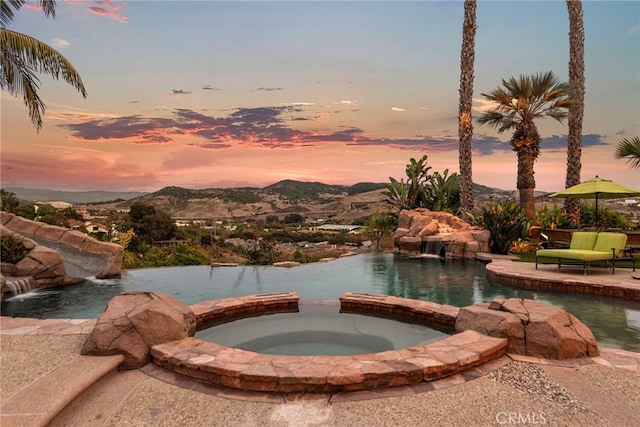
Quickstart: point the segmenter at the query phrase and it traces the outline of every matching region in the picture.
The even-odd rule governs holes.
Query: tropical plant
[[[410,158],[410,162],[406,165],[405,171],[407,176],[406,182],[402,179],[398,181],[390,176],[390,183],[385,184],[386,190],[381,193],[387,197],[387,202],[399,211],[403,209],[414,209],[418,207],[422,207],[424,202],[424,186],[432,179],[432,175],[428,174],[431,167],[426,164],[428,156],[424,155],[421,159],[417,160]]]
[[[632,169],[640,169],[640,138],[636,136],[637,137],[631,138],[626,138],[619,142],[616,147],[615,156],[617,159],[621,159],[626,158]]]
[[[471,222],[476,225],[482,226],[490,232],[489,246],[492,253],[499,254],[507,254],[513,242],[519,238],[524,238],[525,229],[528,220],[524,211],[518,203],[514,200],[508,200],[501,203],[494,202],[483,206],[480,213],[475,215],[471,214]]]
[[[578,224],[573,222],[571,218],[567,213],[566,210],[558,206],[554,206],[550,208],[547,205],[537,210],[536,217],[538,224],[544,229],[567,228],[576,228]]]
[[[542,248],[542,244],[539,240],[535,240],[523,238],[519,238],[512,242],[508,252],[515,253],[532,252]]]
[[[435,172],[428,183],[424,187],[424,206],[433,211],[443,211],[455,214],[460,210],[461,198],[461,176],[454,172],[449,176],[447,168],[443,173]]]
[[[512,77],[506,80],[502,79],[502,87],[481,95],[487,100],[495,104],[495,108],[485,113],[478,119],[479,123],[489,125],[496,128],[499,134],[514,128],[514,133],[510,141],[517,156],[518,161],[517,184],[520,202],[524,211],[528,217],[533,218],[535,214],[534,189],[535,191],[534,163],[540,153],[540,136],[534,120],[546,117],[550,117],[561,122],[568,116],[567,110],[573,102],[569,83],[559,82],[553,73],[549,71],[527,76],[522,75],[517,79]]]
[[[472,156],[471,145],[473,134],[473,127],[471,113],[473,93],[475,48],[476,18],[476,0],[464,0],[464,18],[462,36],[460,85],[459,94],[460,95],[458,124],[459,146],[460,192],[460,202],[463,218],[468,219],[467,213],[473,212],[474,201],[473,197],[472,164]]]
[[[428,173],[431,167],[426,164],[428,156],[424,155],[421,159],[416,161],[414,158],[410,158],[410,163],[406,165],[406,173],[408,180],[407,182],[408,186],[408,203],[411,208],[419,207],[421,204],[423,194],[423,185],[431,179],[431,175]]]
[[[584,106],[585,83],[584,76],[584,28],[582,6],[581,0],[566,0],[569,19],[569,82],[572,92],[572,98],[576,101],[569,106],[567,152],[566,188],[579,184],[581,175],[581,143]],[[580,205],[578,200],[566,198],[565,207],[572,217],[580,217]]]
[[[390,181],[389,183],[385,183],[386,190],[382,191],[382,194],[387,197],[386,201],[396,210],[398,211],[405,209],[413,209],[409,206],[408,197],[408,187],[406,183],[402,177],[399,181],[391,177],[389,177]]]
[[[80,76],[71,63],[61,54],[46,44],[26,35],[6,29],[7,25],[13,21],[14,11],[18,11],[26,2],[25,0],[1,0],[0,5],[0,19],[1,23],[0,34],[0,87],[15,97],[22,96],[24,103],[28,108],[30,119],[38,131],[42,126],[42,118],[47,107],[38,94],[40,81],[37,77],[36,73],[48,74],[56,80],[62,79],[73,86],[85,98],[87,94]],[[55,0],[37,0],[46,16],[55,18]]]

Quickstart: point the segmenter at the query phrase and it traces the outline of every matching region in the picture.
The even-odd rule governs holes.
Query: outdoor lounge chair
[[[570,261],[571,263],[582,262],[585,276],[592,262],[604,262],[605,266],[609,268],[609,261],[611,261],[612,274],[615,274],[615,260],[622,257],[625,248],[627,237],[625,233],[601,232],[574,232],[571,239],[570,247],[567,249],[541,249],[536,251],[536,269],[538,268],[539,258],[546,258],[557,259],[558,271],[563,261]]]

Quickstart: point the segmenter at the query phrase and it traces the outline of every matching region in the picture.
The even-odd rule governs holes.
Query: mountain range
[[[309,220],[332,220],[338,222],[350,223],[360,218],[365,218],[376,212],[390,209],[383,193],[385,187],[383,183],[362,182],[349,186],[290,180],[284,180],[263,188],[250,187],[232,188],[189,189],[173,186],[163,188],[153,193],[132,192],[86,191],[80,192],[43,190],[20,188],[5,188],[23,200],[44,202],[61,201],[85,205],[92,210],[127,210],[135,201],[151,205],[169,214],[174,218],[195,219],[256,219],[265,220],[267,216],[277,215],[281,220],[287,215],[298,214]],[[474,184],[474,196],[478,202],[502,200],[516,195],[513,191],[507,191]]]

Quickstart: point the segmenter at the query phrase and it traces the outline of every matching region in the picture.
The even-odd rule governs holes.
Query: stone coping
[[[580,265],[580,274],[576,274],[569,271],[558,272],[554,264],[552,269],[543,269],[534,270],[534,263],[517,262],[506,259],[495,259],[486,265],[487,275],[492,279],[504,284],[526,289],[550,290],[571,293],[578,293],[634,300],[640,300],[640,283],[631,272],[617,269],[615,275],[607,271],[594,271],[584,277]]]
[[[248,391],[290,393],[334,393],[404,386],[441,379],[480,365],[505,354],[507,339],[489,337],[474,331],[466,331],[426,345],[378,353],[341,356],[316,355],[312,356],[268,355],[232,348],[191,337],[151,347],[151,358],[156,365],[180,374],[208,383]],[[243,317],[271,313],[279,310],[292,311],[297,310],[299,299],[297,292],[256,295],[203,302],[192,306],[199,324],[212,324]],[[363,310],[384,315],[395,314],[422,322],[429,322],[439,320],[440,324],[451,325],[457,315],[457,308],[433,303],[380,295],[346,293],[339,299],[348,311]]]

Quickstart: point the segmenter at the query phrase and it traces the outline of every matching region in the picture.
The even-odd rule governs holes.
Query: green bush
[[[580,205],[580,219],[577,225],[562,207],[556,206],[550,208],[546,206],[537,211],[537,223],[543,228],[590,228],[595,226],[595,203],[582,202]],[[598,206],[598,219],[597,224],[599,229],[615,228],[628,229],[631,227],[629,219],[624,215],[620,213],[603,206]]]
[[[13,236],[0,236],[0,259],[4,262],[12,264],[16,264],[26,257],[29,251],[24,247],[22,240]]]
[[[210,264],[211,260],[208,255],[203,252],[199,247],[193,247],[180,242],[177,246],[169,258],[170,263],[175,266],[190,265],[203,265]]]
[[[626,229],[630,229],[630,222],[623,214],[599,205],[597,214],[598,218],[597,223],[598,229],[617,228]],[[595,221],[595,203],[580,203],[580,210],[581,215],[580,220],[580,227],[585,228],[594,227]]]
[[[500,203],[491,203],[483,207],[481,213],[472,217],[472,222],[487,229],[490,233],[489,247],[493,254],[507,254],[513,242],[520,238],[524,238],[525,231],[527,223],[527,219],[525,214],[519,203],[514,200],[510,200]]]

